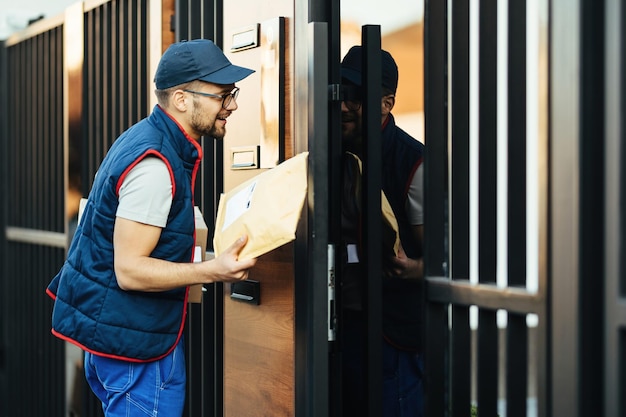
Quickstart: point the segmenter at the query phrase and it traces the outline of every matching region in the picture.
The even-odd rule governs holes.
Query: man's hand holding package
[[[386,270],[387,277],[395,277],[403,279],[418,280],[423,277],[423,258],[415,259],[409,258],[404,251],[404,250],[400,244],[397,256],[389,256],[388,260],[389,264]]]
[[[247,235],[244,235],[237,240],[225,251],[213,260],[203,262],[203,264],[209,264],[214,263],[215,271],[213,274],[215,277],[214,281],[230,282],[248,279],[248,270],[255,265],[257,258],[239,260],[239,255],[241,251],[247,243]]]
[[[256,258],[239,260],[239,255],[247,242],[247,236],[241,236],[219,256],[213,260],[197,263],[174,263],[155,258],[150,256],[156,246],[160,236],[161,228],[117,217],[114,232],[114,262],[117,281],[121,289],[131,291],[143,291],[150,292],[165,291],[190,285],[218,282],[228,282],[246,279],[248,275],[248,271],[256,262]]]

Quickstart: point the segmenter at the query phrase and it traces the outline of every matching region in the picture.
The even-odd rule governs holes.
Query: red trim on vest
[[[139,359],[104,353],[90,349],[73,339],[58,332],[53,328],[51,332],[54,336],[73,344],[86,351],[98,356],[119,360],[128,361],[126,362],[145,363],[159,360],[170,354],[177,346],[183,334],[184,325],[179,327],[179,332],[176,340],[172,347],[165,352],[164,354],[157,357],[146,359]],[[189,287],[187,287],[185,295],[184,305],[184,309],[182,317],[182,323],[184,324],[186,319],[189,289]]]
[[[125,179],[131,170],[140,162],[148,156],[153,156],[157,157],[162,160],[165,164],[169,172],[172,189],[172,199],[174,198],[176,191],[176,186],[174,177],[173,170],[169,162],[165,156],[159,152],[155,150],[149,150],[140,156],[131,164],[125,169],[118,180],[115,191],[116,195],[119,199],[119,191]]]
[[[46,293],[51,299],[56,300],[56,294],[55,294],[48,288],[46,288]]]

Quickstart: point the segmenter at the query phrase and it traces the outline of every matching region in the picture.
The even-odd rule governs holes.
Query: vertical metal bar
[[[618,207],[623,208],[626,201],[626,121],[622,116],[626,107],[626,42],[623,41],[626,39],[626,7],[623,3],[619,3],[620,6],[614,5],[610,10],[614,12],[620,19],[619,32],[615,34],[621,42],[619,46],[619,51],[616,51],[616,55],[619,61],[619,78],[611,90],[617,90],[619,93],[619,102],[615,109],[618,109],[618,116],[615,120],[611,119],[614,123],[619,123],[619,135],[615,136],[619,147],[616,151],[618,166],[614,168],[618,175],[617,184],[620,205]],[[626,297],[626,256],[626,219],[624,219],[623,211],[619,212],[622,216],[620,220],[618,229],[620,238],[616,246],[620,248],[619,258],[620,262],[618,271],[622,273],[617,276],[619,292],[615,291],[615,295],[619,293],[620,297]],[[623,374],[622,379],[623,384],[626,384],[626,374]],[[607,77],[607,83],[613,82],[612,78]],[[611,54],[607,53],[607,59]],[[609,143],[615,143],[612,141],[606,141]],[[610,109],[609,104],[606,109]],[[611,116],[616,116],[612,112]],[[626,411],[623,407],[622,412]]]
[[[50,170],[49,160],[54,155],[52,145],[54,141],[53,132],[50,125],[51,113],[51,108],[50,104],[52,95],[51,90],[50,77],[54,70],[52,63],[52,45],[50,41],[50,32],[42,33],[44,49],[42,51],[42,61],[45,69],[41,72],[42,91],[41,124],[42,134],[45,138],[47,146],[45,156],[42,160],[40,166],[43,182],[42,186],[43,188],[39,194],[40,202],[40,219],[45,226],[37,228],[40,229],[47,228],[48,231],[52,223],[51,215],[54,211],[51,206],[52,196],[52,190],[51,183],[54,177],[49,174]]]
[[[127,21],[128,29],[127,48],[128,48],[127,57],[127,62],[125,66],[126,73],[125,76],[128,81],[128,93],[131,99],[128,102],[128,108],[126,109],[127,127],[136,121],[140,120],[141,116],[136,115],[140,96],[140,90],[138,87],[143,84],[141,78],[149,78],[149,75],[141,76],[141,74],[146,74],[141,64],[139,52],[145,45],[142,41],[141,33],[145,27],[141,18],[141,6],[143,2],[140,0],[128,0],[128,6],[127,11],[128,17]],[[128,42],[131,39],[137,39],[137,42]]]
[[[64,67],[63,63],[66,50],[64,46],[64,41],[63,28],[60,27],[55,30],[54,36],[55,50],[54,59],[55,77],[53,90],[56,101],[55,109],[53,117],[56,127],[54,136],[57,142],[61,140],[65,135],[65,128],[62,115],[64,100],[63,94],[59,94],[64,88]],[[62,156],[62,151],[61,146],[56,146],[56,150],[51,153],[53,159],[51,172],[54,172],[54,197],[52,198],[54,209],[54,227],[50,230],[59,231],[64,230],[64,201],[60,201],[61,192],[63,183],[61,176]],[[65,258],[65,249],[59,250],[49,249],[47,257],[51,269],[49,277],[55,273]],[[59,341],[54,341],[52,347],[61,353],[56,353],[57,357],[62,357],[66,346]],[[51,307],[48,303],[47,313],[47,317],[51,317]],[[46,332],[50,328],[46,325]],[[68,377],[64,374],[63,379]],[[55,373],[59,372],[58,367]]]
[[[363,222],[364,270],[367,271],[365,305],[367,317],[367,372],[368,410],[370,416],[380,416],[382,412],[382,339],[382,262],[380,250],[381,232],[380,214],[381,210],[382,162],[380,153],[381,141],[380,112],[380,99],[382,95],[381,76],[381,51],[380,26],[367,25],[362,27],[362,43],[363,47],[362,66],[364,92],[362,125],[364,147],[363,164]]]
[[[202,358],[204,354],[203,350],[202,341],[203,328],[202,327],[202,310],[203,304],[191,303],[188,306],[188,315],[185,332],[186,342],[187,389],[186,392],[187,400],[185,406],[184,415],[191,416],[205,415],[203,411],[202,373]]]
[[[468,279],[470,270],[469,237],[470,211],[469,196],[470,182],[469,184],[470,128],[469,112],[470,106],[470,88],[469,75],[470,71],[469,46],[470,31],[469,26],[469,0],[453,0],[451,29],[452,37],[451,100],[451,163],[454,168],[451,173],[452,198],[451,211],[452,234],[451,238],[454,243],[451,249],[452,257],[454,261],[452,268],[452,276],[461,279]]]
[[[578,254],[580,274],[580,351],[585,353],[579,356],[580,365],[579,392],[586,394],[579,396],[579,414],[584,416],[593,414],[604,415],[603,403],[596,400],[603,394],[603,368],[598,366],[597,358],[603,356],[605,328],[597,324],[604,319],[604,279],[597,279],[604,276],[604,263],[596,260],[604,258],[604,228],[593,224],[588,219],[595,218],[602,219],[604,215],[604,186],[604,158],[605,136],[604,81],[605,49],[598,45],[604,45],[605,36],[604,1],[583,0],[581,4],[581,52],[579,81],[580,89],[580,197],[578,203],[580,207],[579,221],[580,235]]]
[[[7,396],[9,382],[7,376],[7,356],[8,336],[6,320],[10,312],[7,308],[8,302],[7,279],[0,279],[0,318],[0,354],[0,415],[8,415],[7,404],[9,400]],[[9,121],[13,110],[8,105],[8,98],[10,93],[8,73],[9,53],[4,40],[0,40],[0,108],[7,110],[0,117],[0,138],[9,138]],[[0,276],[5,277],[9,276],[7,253],[7,241],[5,233],[7,213],[8,198],[4,198],[0,203]],[[8,180],[10,159],[8,151],[8,140],[0,140],[0,192],[8,196]]]
[[[342,187],[340,181],[331,180],[341,178],[343,169],[342,161],[341,118],[341,101],[329,101],[328,112],[329,123],[328,127],[329,133],[329,180],[328,184],[329,202],[329,241],[336,249],[341,247],[341,237]],[[343,354],[340,348],[341,333],[333,341],[329,342],[329,417],[337,417],[341,416],[343,406],[342,369]],[[341,14],[339,1],[328,2],[329,12],[327,19],[329,27],[328,51],[329,57],[329,85],[341,85],[341,66],[340,45],[341,35],[340,22]],[[341,291],[335,291],[334,310],[328,319],[332,320],[338,316],[338,322],[341,323],[341,310],[342,302]],[[341,288],[342,282],[342,268],[334,267],[334,288]],[[334,259],[333,266],[338,265]]]
[[[479,283],[496,283],[497,237],[496,221],[497,217],[497,56],[497,0],[481,0],[479,7],[479,99],[479,113],[478,120],[479,126],[478,185],[479,189],[478,206],[479,242],[478,257]],[[477,365],[478,380],[477,391],[479,414],[491,416],[497,415],[498,385],[498,334],[495,311],[480,309],[478,322]]]
[[[424,165],[425,173],[425,200],[424,249],[426,314],[425,315],[425,353],[424,369],[425,375],[425,415],[440,416],[447,415],[449,395],[447,395],[448,365],[447,361],[448,343],[448,328],[447,305],[428,302],[428,278],[434,276],[445,276],[447,272],[447,262],[448,256],[446,227],[448,223],[446,216],[448,205],[447,188],[448,190],[448,104],[448,66],[447,55],[448,45],[447,2],[426,0],[424,11],[424,59],[425,65],[424,88],[425,137],[429,138],[425,151]]]
[[[223,17],[223,6],[224,0],[214,0],[213,4],[214,8],[212,14],[213,12],[213,23],[215,26],[214,32],[215,42],[218,45],[223,46],[224,42]]]
[[[14,131],[13,126],[16,122],[16,116],[21,100],[19,96],[14,96],[15,82],[13,77],[18,58],[16,52],[17,46],[8,48],[5,55],[6,61],[1,64],[6,68],[6,85],[1,86],[6,88],[7,95],[2,94],[0,99],[4,103],[8,97],[15,97],[13,106],[2,107],[8,110],[6,123],[2,123],[1,129],[6,132],[5,137],[11,137]],[[14,175],[14,158],[9,157],[14,148],[13,141],[2,141],[1,145],[3,151],[2,156],[4,164],[2,170],[7,173],[1,179],[4,190],[9,197],[14,197],[11,181],[7,180]],[[11,413],[9,403],[6,399],[10,398],[10,385],[7,377],[10,371],[9,352],[9,346],[4,342],[2,348],[2,367],[4,375],[0,382],[4,388],[2,392],[3,399],[0,409],[5,414]],[[2,239],[4,248],[3,255],[3,260],[9,260],[9,244],[6,239],[5,229],[9,224],[11,213],[11,208],[7,203],[10,199],[3,199]],[[3,317],[8,317],[8,313],[11,311],[7,294],[10,294],[10,280],[2,280],[2,307]],[[2,341],[8,341],[10,336],[10,323],[2,319],[3,327]],[[11,276],[12,264],[3,262],[2,266],[3,276]]]
[[[103,79],[98,72],[101,71],[102,61],[100,41],[101,39],[97,31],[100,21],[100,17],[101,7],[90,11],[90,20],[89,18],[90,28],[86,32],[90,35],[86,44],[88,53],[91,58],[91,65],[88,67],[93,69],[88,72],[89,91],[92,91],[92,100],[87,100],[87,106],[89,107],[87,124],[88,124],[89,139],[86,143],[85,159],[88,163],[86,169],[83,170],[83,180],[87,181],[83,188],[83,193],[86,196],[91,188],[92,177],[91,173],[95,173],[97,165],[96,158],[101,141],[102,128],[97,130],[96,115],[102,114],[103,98],[103,92],[102,87]]]
[[[106,2],[102,7],[99,16],[100,41],[91,47],[98,48],[101,62],[98,70],[101,81],[102,107],[100,115],[101,119],[101,133],[100,140],[97,141],[98,147],[93,167],[97,167],[105,154],[112,134],[111,90],[113,87],[112,79],[113,75],[110,69],[111,63],[111,55],[110,51],[111,47],[112,29],[112,5]]]
[[[541,309],[537,313],[539,319],[535,327],[527,328],[529,352],[528,354],[529,360],[529,379],[532,381],[529,387],[528,395],[533,395],[536,400],[535,404],[535,415],[539,417],[544,417],[548,415],[547,410],[546,392],[545,391],[547,376],[547,345],[548,335],[547,331],[548,327],[546,321],[547,313],[546,303],[544,303]]]
[[[134,121],[131,115],[132,108],[137,98],[134,94],[133,83],[133,70],[139,70],[133,51],[136,47],[136,42],[129,41],[132,39],[137,39],[136,33],[137,23],[134,17],[136,0],[124,0],[124,8],[120,10],[123,15],[123,37],[120,43],[120,69],[122,79],[120,81],[122,93],[121,98],[122,109],[121,118],[121,128],[120,132],[129,127]]]
[[[220,417],[223,413],[223,403],[222,399],[224,394],[223,381],[224,369],[223,365],[224,319],[223,315],[224,307],[224,286],[219,282],[208,288],[204,296],[209,305],[203,305],[203,316],[202,335],[203,345],[202,374],[203,382],[202,391],[205,398],[203,406],[203,412]],[[223,141],[203,138],[203,174],[201,196],[205,218],[210,215],[214,225],[217,213],[218,199],[223,190],[224,162],[222,157],[216,157],[223,155]],[[217,32],[214,18],[205,20],[205,33]],[[208,244],[212,250],[212,241]]]
[[[119,58],[120,30],[120,11],[121,3],[117,2],[109,2],[110,12],[108,23],[110,27],[108,51],[109,63],[108,71],[110,75],[111,84],[109,92],[109,112],[110,132],[110,141],[115,141],[120,128],[120,107],[118,101],[120,99],[120,78],[122,74],[120,72]],[[105,154],[110,146],[105,146]]]
[[[626,410],[626,399],[623,394],[626,388],[626,360],[623,359],[626,357],[626,331],[620,327],[618,335],[618,354],[617,358],[618,368],[618,376],[617,381],[612,381],[616,383],[618,393],[617,398],[613,398],[613,402],[617,403],[617,415],[623,415]]]
[[[528,370],[529,363],[528,358],[528,331],[526,323],[526,315],[521,315],[509,314],[507,323],[506,338],[506,412],[508,417],[527,417]]]
[[[45,192],[42,186],[46,177],[42,175],[42,169],[44,162],[44,157],[41,153],[33,151],[38,147],[48,150],[50,145],[49,138],[43,126],[45,94],[44,83],[45,63],[43,58],[44,52],[44,45],[46,50],[49,46],[44,44],[44,40],[45,34],[40,34],[35,39],[35,46],[34,50],[37,55],[37,61],[33,63],[36,77],[33,83],[39,93],[34,108],[33,118],[35,134],[30,139],[32,142],[32,149],[31,154],[35,163],[31,169],[33,174],[35,185],[31,190],[40,191],[33,194],[33,213],[42,214],[47,212],[42,206],[42,193]],[[45,214],[43,215],[34,215],[32,219],[33,220],[32,227],[36,229],[40,229],[45,220]]]
[[[25,116],[34,114],[33,103],[35,100],[34,94],[35,88],[33,83],[36,82],[32,63],[36,62],[37,56],[33,46],[34,42],[32,38],[25,42],[28,47],[25,55],[28,59],[25,82],[23,85],[23,90],[26,95],[26,108]],[[31,192],[32,188],[32,171],[22,171],[21,175],[24,179],[24,186],[26,187],[22,194],[22,200],[23,204],[20,208],[19,213],[21,220],[21,224],[26,227],[31,227],[29,222],[32,218],[32,196]],[[23,147],[23,151],[20,156],[21,162],[26,164],[26,155],[31,155],[31,146],[29,143],[34,134],[33,124],[34,125],[32,116],[23,118],[22,122],[25,135],[22,139]]]
[[[44,49],[49,50],[49,45],[45,43],[45,32],[36,37],[36,43],[35,50],[38,56],[36,62],[32,63],[35,67],[35,75],[37,79],[34,83],[38,91],[36,103],[37,115],[33,117],[35,124],[35,137],[37,141],[31,151],[32,158],[38,166],[35,169],[31,168],[34,173],[34,183],[32,189],[34,193],[33,200],[33,217],[32,228],[41,229],[44,225],[49,226],[46,222],[46,214],[47,210],[42,203],[47,177],[43,172],[44,159],[49,157],[51,141],[43,125],[44,116],[43,112],[46,95],[44,80],[45,74],[48,70],[47,64],[44,57]],[[32,339],[37,346],[44,346],[43,334],[45,336],[44,321],[34,319],[38,317],[44,317],[44,303],[39,303],[32,306],[30,313],[33,319],[33,329],[35,329]],[[42,369],[36,372],[40,380],[47,381],[49,374],[48,370]],[[43,251],[41,247],[34,247],[33,252],[36,257],[32,259],[42,259]],[[38,352],[36,359],[43,363],[47,363],[47,352]],[[28,289],[34,291],[40,280],[32,280]],[[32,266],[36,273],[44,269],[39,266]],[[35,152],[36,148],[41,148],[45,152]]]
[[[53,60],[52,67],[54,68],[51,75],[51,91],[53,92],[51,102],[52,111],[51,116],[51,134],[56,138],[62,138],[64,134],[63,120],[61,116],[63,107],[63,99],[62,94],[57,94],[58,91],[63,91],[63,58],[65,50],[63,46],[62,28],[57,28],[54,33],[52,41],[52,54]],[[54,202],[52,213],[52,226],[50,230],[57,232],[63,231],[62,215],[61,213],[62,207],[57,198],[51,197]],[[50,167],[48,172],[56,173],[60,172],[58,165],[59,156],[62,151],[59,147],[51,151]],[[61,187],[58,174],[52,174],[52,193],[56,194]]]
[[[498,390],[498,331],[496,321],[496,315],[494,311],[483,309],[479,309],[478,317],[477,344],[477,396],[479,413],[483,415],[492,416],[497,415]]]
[[[451,172],[451,184],[452,194],[450,207],[451,217],[451,256],[452,260],[451,275],[453,279],[468,279],[470,275],[470,200],[469,195],[470,185],[469,181],[470,175],[470,84],[469,79],[470,69],[470,49],[469,45],[470,33],[469,0],[453,0],[451,14],[451,59],[452,63],[451,74],[451,164],[454,168]],[[469,308],[465,306],[452,306],[451,351],[451,368],[454,376],[450,380],[451,396],[454,400],[451,405],[453,416],[466,416],[470,408],[471,396],[471,357],[472,349],[469,316]]]
[[[525,287],[527,267],[526,244],[527,215],[526,204],[526,144],[526,55],[527,51],[526,32],[526,0],[514,0],[508,2],[508,79],[507,83],[508,95],[508,144],[508,231],[507,236],[508,258],[508,286]],[[528,332],[525,315],[509,314],[506,333],[506,403],[507,417],[527,416],[528,372],[529,363],[528,356]]]
[[[188,39],[191,24],[190,23],[189,15],[190,5],[190,0],[180,0],[175,2],[175,13],[174,17],[175,21],[175,41],[178,42],[182,40]]]
[[[626,414],[626,401],[623,394],[626,388],[626,361],[623,360],[626,348],[624,331],[626,311],[620,301],[626,294],[626,263],[622,260],[626,259],[626,219],[623,213],[623,208],[626,201],[626,143],[625,127],[623,115],[626,107],[626,78],[624,67],[626,52],[625,36],[626,8],[621,0],[607,0],[605,10],[605,34],[606,44],[604,89],[605,95],[606,124],[605,129],[605,170],[606,192],[604,196],[605,202],[605,273],[606,279],[604,291],[605,297],[604,315],[606,322],[606,333],[604,345],[604,394],[603,399],[605,415],[617,416]]]
[[[203,36],[203,25],[202,19],[203,15],[202,10],[204,6],[204,2],[194,1],[189,2],[189,22],[188,39],[195,39],[199,38]]]
[[[115,69],[118,76],[117,92],[115,100],[118,117],[118,130],[115,132],[116,136],[127,127],[127,113],[130,97],[130,92],[128,88],[129,82],[127,75],[128,65],[128,52],[129,45],[125,42],[129,37],[129,26],[128,5],[131,0],[124,0],[119,2],[117,9],[118,17],[118,38],[116,55],[118,62]]]
[[[526,250],[526,211],[526,161],[526,131],[526,48],[526,0],[511,0],[509,4],[509,13],[508,24],[509,28],[508,43],[508,101],[507,105],[508,109],[508,215],[508,285],[525,287],[526,283],[526,265],[527,261]]]
[[[550,349],[548,385],[548,397],[551,401],[549,415],[579,416],[579,397],[585,394],[578,390],[580,371],[579,360],[581,352],[579,348],[580,330],[574,323],[580,323],[579,303],[580,295],[579,247],[580,239],[579,230],[580,214],[579,210],[580,196],[579,190],[580,178],[580,131],[578,122],[581,118],[580,107],[580,34],[581,2],[577,0],[552,0],[551,7],[550,68],[549,72],[550,88],[550,204],[550,250],[551,254],[550,285]]]
[[[450,340],[450,347],[451,351],[450,364],[451,371],[449,384],[450,388],[451,396],[454,400],[451,404],[452,416],[466,416],[470,410],[471,398],[471,394],[472,342],[472,332],[470,326],[469,307],[463,306],[452,306],[452,326]]]
[[[223,378],[224,372],[223,358],[224,332],[224,293],[223,284],[212,286],[204,296],[207,301],[214,301],[211,305],[203,305],[204,317],[204,331],[203,335],[204,345],[204,354],[202,367],[203,371],[203,389],[204,395],[209,398],[205,402],[203,411],[208,414],[212,412],[214,416],[219,416],[223,415],[223,403],[222,398],[224,398]]]
[[[223,415],[223,403],[222,399],[224,395],[223,379],[224,371],[223,361],[224,331],[224,319],[223,315],[224,307],[224,284],[218,283],[211,287],[205,295],[206,300],[213,300],[212,308],[203,305],[204,312],[203,337],[204,342],[203,375],[203,394],[211,399],[204,407],[203,412],[212,412],[215,416]],[[203,177],[202,197],[204,204],[203,211],[206,215],[211,214],[214,224],[217,213],[218,199],[223,189],[224,172],[223,147],[223,141],[209,140],[210,146],[206,146],[207,140],[203,138],[203,148],[205,152],[203,160]],[[202,8],[203,16],[201,37],[213,39],[217,46],[223,47],[223,1],[215,0]]]
[[[223,44],[221,42],[221,37],[219,38],[220,43],[218,44],[218,40],[216,36],[216,16],[216,6],[215,2],[207,2],[201,10],[202,16],[201,20],[202,22],[203,29],[200,35],[203,39],[204,38],[212,39],[216,44],[223,48]],[[219,18],[221,19],[222,15],[220,13]]]
[[[307,215],[302,218],[298,227],[295,248],[295,276],[299,277],[295,283],[295,305],[300,307],[296,309],[295,326],[295,342],[297,347],[295,355],[295,399],[296,415],[304,417],[327,415],[329,403],[328,381],[327,300],[327,288],[326,284],[328,247],[328,198],[327,189],[329,168],[328,163],[328,55],[326,50],[328,43],[328,28],[326,23],[312,22],[308,24],[308,33],[299,46],[307,51],[307,62],[297,62],[298,72],[306,77],[301,86],[306,88],[306,97],[297,96],[295,106],[299,103],[306,109],[308,103],[308,114],[300,114],[306,121],[301,120],[304,135],[309,143],[296,143],[296,149],[309,149],[309,165],[308,210]],[[307,23],[299,20],[303,24]]]
[[[141,29],[138,35],[139,43],[136,52],[138,56],[138,62],[140,70],[136,75],[136,85],[138,100],[134,115],[134,120],[139,120],[149,115],[151,111],[151,97],[154,97],[153,89],[153,82],[152,77],[141,76],[144,74],[152,74],[149,64],[151,46],[151,27],[149,22],[150,0],[141,0],[139,4],[139,18],[141,22]]]

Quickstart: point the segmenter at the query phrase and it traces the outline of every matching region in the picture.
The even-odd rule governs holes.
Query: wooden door
[[[293,244],[288,244],[260,257],[249,278],[259,283],[259,305],[231,297],[231,285],[224,285],[224,344],[223,351],[224,387],[224,417],[267,416],[295,416],[294,309],[294,267]],[[280,107],[275,109],[281,116],[280,149],[279,162],[293,156],[293,141],[291,135],[291,82],[293,26],[294,5],[292,1],[259,2],[255,0],[244,0],[237,2],[224,2],[224,50],[229,59],[235,64],[255,69],[255,73],[237,84],[241,89],[237,102],[239,107],[228,119],[227,134],[224,140],[224,192],[261,173],[266,169],[258,166],[244,169],[233,164],[233,153],[238,149],[256,149],[260,153],[266,152],[260,142],[263,125],[261,116],[263,63],[268,57],[267,39],[263,36],[264,26],[280,20],[283,27],[273,40],[280,39],[284,59],[281,65],[281,82],[272,86],[271,97]],[[245,33],[259,43],[250,47],[237,48],[237,34]]]
[[[294,323],[293,244],[288,244],[261,257],[251,273],[250,279],[259,282],[260,294],[259,305],[238,300],[231,297],[231,285],[225,285],[224,302],[225,320],[224,357],[224,415],[241,417],[250,416],[294,416]]]

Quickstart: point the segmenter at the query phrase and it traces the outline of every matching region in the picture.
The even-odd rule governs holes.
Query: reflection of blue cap
[[[232,84],[245,78],[254,72],[254,70],[234,65],[228,60],[220,48],[215,45],[212,41],[204,39],[178,42],[170,45],[163,55],[158,65],[154,79],[157,89],[161,90],[196,80],[204,81],[216,84]]]
[[[344,57],[341,66],[341,76],[358,86],[362,85],[361,71],[362,55],[362,46],[353,46]],[[390,90],[395,93],[397,89],[398,79],[398,68],[395,61],[389,52],[381,49],[381,63],[382,87]]]

